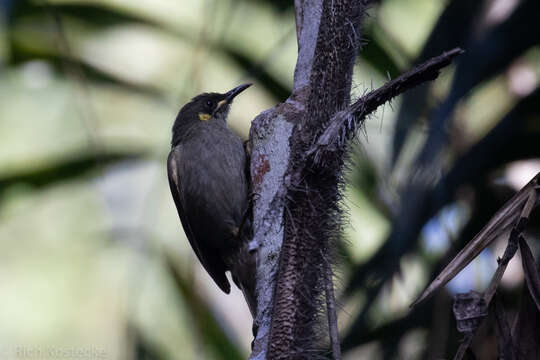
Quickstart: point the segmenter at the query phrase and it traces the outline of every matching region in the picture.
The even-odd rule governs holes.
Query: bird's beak
[[[230,104],[236,96],[252,85],[251,83],[245,83],[247,84],[243,84],[236,87],[225,94],[225,100],[226,100],[228,104]]]

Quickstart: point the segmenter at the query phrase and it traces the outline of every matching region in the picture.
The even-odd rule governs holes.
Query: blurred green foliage
[[[249,79],[256,85],[236,100],[230,116],[232,128],[246,138],[251,120],[261,111],[288,97],[297,53],[292,1],[246,0],[143,0],[90,0],[0,1],[0,254],[0,351],[31,359],[30,350],[52,348],[102,349],[108,358],[171,359],[239,359],[247,356],[251,339],[250,316],[238,291],[227,297],[217,289],[195,259],[181,229],[166,183],[164,159],[169,147],[170,128],[180,106],[202,91],[225,91]],[[355,153],[344,205],[349,211],[337,290],[342,289],[340,322],[346,359],[383,358],[415,359],[450,356],[458,339],[450,313],[448,292],[416,311],[408,312],[409,303],[458,246],[469,238],[498,207],[538,163],[513,161],[539,157],[538,80],[540,74],[539,29],[535,22],[538,6],[534,1],[480,2],[474,6],[468,1],[386,0],[374,2],[365,23],[365,44],[355,71],[355,98],[421,61],[458,45],[467,50],[455,68],[446,69],[439,80],[397,99],[368,120]],[[439,154],[431,162],[436,183],[419,190],[406,188],[425,151]],[[479,264],[453,287],[483,286],[478,274],[487,270]],[[517,293],[520,275],[508,281],[507,295]]]

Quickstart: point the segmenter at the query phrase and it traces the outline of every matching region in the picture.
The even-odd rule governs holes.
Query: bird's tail
[[[236,255],[236,259],[231,264],[230,269],[233,281],[242,291],[250,311],[253,318],[255,318],[257,309],[256,284],[256,264],[255,253],[249,251],[249,245],[246,241]]]

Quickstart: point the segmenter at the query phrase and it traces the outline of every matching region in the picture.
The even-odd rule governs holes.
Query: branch
[[[296,0],[294,1],[295,11],[295,18],[296,26],[297,42],[299,48],[302,43],[301,40],[301,36],[303,25],[303,6],[304,0]]]
[[[536,195],[540,188],[540,172],[535,177],[505,204],[491,219],[486,225],[453,259],[429,285],[419,297],[411,306],[412,308],[432,295],[437,290],[443,286],[455,276],[477,256],[485,248],[500,235],[513,226],[513,224],[520,223],[525,216],[527,217],[531,207],[540,205],[540,196]]]
[[[305,0],[295,0],[295,8],[298,46],[298,56],[294,75],[293,94],[290,98],[303,98],[306,96],[299,96],[303,89],[308,86],[314,60],[318,37],[323,4],[323,0],[311,0],[307,5]]]
[[[361,98],[350,107],[351,111],[358,120],[362,119],[373,112],[381,105],[389,101],[393,98],[412,88],[417,86],[425,82],[435,80],[439,75],[441,69],[449,65],[454,58],[465,52],[459,48],[455,48],[436,57],[434,57],[406,72],[395,79],[388,82],[378,89],[369,93]]]
[[[474,335],[487,313],[487,309],[496,293],[498,287],[508,264],[515,254],[518,248],[518,243],[524,243],[523,236],[524,229],[529,219],[530,214],[535,206],[538,196],[536,187],[530,187],[530,184],[536,184],[538,174],[520,193],[528,194],[525,204],[521,203],[522,207],[517,219],[513,216],[508,217],[513,220],[513,225],[503,257],[498,260],[498,266],[492,278],[488,287],[483,296],[478,297],[476,292],[471,292],[467,294],[458,294],[454,306],[454,311],[459,331],[460,326],[470,324],[474,325],[464,330],[465,334],[465,338],[461,344],[453,360],[461,360],[470,346]],[[473,306],[460,305],[459,300],[472,296],[479,299]],[[495,219],[499,217],[500,212],[494,216]],[[528,192],[523,192],[526,188]]]
[[[299,26],[299,56],[295,72],[294,91],[288,102],[297,104],[301,111],[291,139],[291,161],[288,168],[284,222],[284,233],[275,287],[268,354],[268,359],[295,359],[314,358],[322,334],[317,330],[324,289],[325,278],[322,264],[331,251],[330,241],[340,233],[339,186],[341,182],[341,167],[339,163],[317,173],[310,171],[306,165],[305,151],[324,123],[349,102],[353,66],[360,42],[359,30],[365,2],[356,0],[325,0],[321,1],[296,1],[297,20],[302,22]]]
[[[266,360],[272,314],[276,272],[283,238],[283,214],[286,189],[283,181],[290,159],[290,147],[289,140],[291,136],[295,117],[294,112],[286,112],[287,106],[283,104],[275,108],[262,113],[253,121],[250,133],[250,141],[252,149],[251,158],[251,175],[253,192],[258,195],[253,207],[253,238],[250,244],[250,250],[256,252],[257,263],[256,272],[257,313],[254,319],[255,339],[253,343],[253,349],[250,359]]]
[[[329,334],[335,344],[337,338],[335,310],[332,310],[331,281],[323,263],[331,260],[332,242],[338,240],[341,228],[340,187],[343,182],[344,145],[364,118],[380,105],[409,88],[437,77],[440,69],[448,64],[461,50],[455,49],[418,67],[379,89],[370,93],[349,107],[353,67],[360,43],[360,26],[367,0],[295,0],[297,31],[299,54],[295,70],[293,92],[286,102],[262,113],[253,121],[250,133],[251,157],[250,169],[254,192],[258,195],[253,207],[253,240],[249,243],[257,258],[257,312],[254,322],[256,333],[251,359],[291,359],[311,357],[321,334],[316,331],[324,292],[328,292]],[[331,150],[333,158],[328,167],[313,166],[309,150],[314,143],[324,151]],[[346,107],[349,115],[346,119],[340,117]],[[339,357],[339,345],[334,352]]]
[[[461,299],[466,298],[472,295],[477,295],[475,291],[465,294],[457,294],[454,306],[454,311],[458,328],[459,331],[461,323],[472,327],[465,330],[465,337],[456,354],[453,360],[461,360],[470,346],[475,333],[486,316],[491,301],[496,292],[497,288],[509,262],[515,254],[518,248],[519,238],[522,236],[520,231],[518,231],[516,226],[512,231],[502,259],[499,259],[499,263],[497,269],[490,282],[490,284],[483,296],[479,295],[477,301],[473,306],[469,306],[466,316],[461,313],[466,306],[459,306]]]
[[[366,117],[372,113],[380,106],[406,91],[419,85],[425,82],[434,80],[440,75],[440,70],[450,64],[455,57],[463,53],[463,49],[455,48],[429,60],[415,67],[407,72],[392,80],[376,90],[370,92],[351,105],[346,109],[337,113],[332,119],[309,151],[309,155],[314,154],[314,162],[318,164],[329,155],[343,150],[349,140],[354,136]]]

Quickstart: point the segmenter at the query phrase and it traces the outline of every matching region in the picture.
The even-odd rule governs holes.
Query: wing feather
[[[167,162],[168,178],[171,191],[180,219],[187,237],[197,257],[205,269],[220,288],[227,294],[230,292],[230,284],[225,275],[226,268],[222,259],[218,258],[216,254],[212,251],[206,251],[200,248],[201,241],[197,239],[195,234],[192,230],[191,222],[195,219],[190,219],[189,212],[186,212],[186,204],[181,181],[182,176],[180,164],[182,160],[183,151],[181,145],[178,145],[170,151]]]

